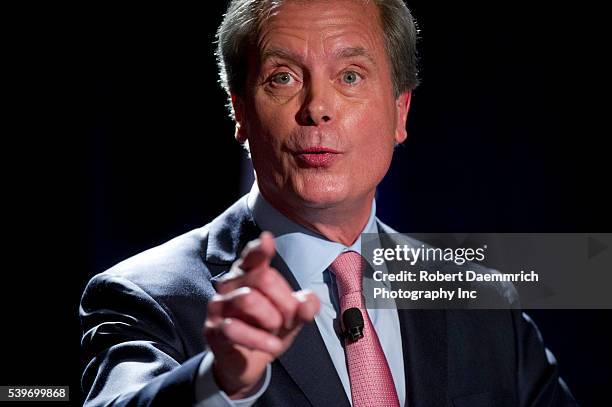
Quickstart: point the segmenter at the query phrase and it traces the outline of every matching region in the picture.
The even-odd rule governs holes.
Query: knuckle
[[[251,310],[256,307],[260,304],[259,299],[253,291],[249,289],[248,291],[244,292],[236,297],[235,301],[235,305],[239,308],[245,310]]]
[[[220,321],[217,321],[207,318],[204,325],[203,330],[203,334],[207,340],[209,342],[213,341],[219,337],[221,333],[220,325]]]
[[[214,295],[213,296],[209,301],[208,306],[211,307],[217,306],[221,304],[224,300],[225,295],[219,294],[218,293]]]
[[[230,340],[235,337],[239,330],[238,331],[238,327],[235,322],[235,321],[229,318],[224,318],[220,324],[220,331],[224,337]]]
[[[286,305],[288,312],[292,315],[293,315],[297,312],[299,305],[297,301],[294,299],[292,298],[287,300]]]
[[[233,290],[228,296],[231,300],[238,299],[245,296],[249,296],[250,295],[252,291],[251,287],[247,286],[242,286]]]
[[[281,328],[283,323],[283,319],[279,312],[272,312],[274,313],[270,313],[269,318],[266,319],[266,321],[269,325],[269,328],[272,329],[276,330]]]
[[[217,294],[215,294],[209,301],[207,305],[207,315],[210,316],[215,316],[221,313],[224,307],[224,296]]]

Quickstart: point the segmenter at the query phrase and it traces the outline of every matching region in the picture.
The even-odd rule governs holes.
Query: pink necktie
[[[359,253],[352,251],[343,253],[336,258],[330,267],[336,278],[340,299],[341,314],[349,308],[356,307],[361,311],[364,321],[364,337],[354,342],[345,339],[345,351],[351,387],[352,407],[385,407],[389,406],[400,407],[392,375],[378,338],[365,308],[362,293],[362,277],[364,266],[364,260]]]

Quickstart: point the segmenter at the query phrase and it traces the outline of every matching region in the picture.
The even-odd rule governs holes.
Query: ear
[[[410,106],[411,96],[411,91],[406,91],[400,95],[396,101],[396,121],[395,140],[397,144],[404,142],[407,138],[407,133],[406,126],[408,114]]]
[[[241,98],[235,94],[231,94],[231,101],[234,113],[235,123],[235,138],[240,144],[244,144],[248,140],[248,136],[246,131],[246,127],[244,121],[244,106],[243,102]]]

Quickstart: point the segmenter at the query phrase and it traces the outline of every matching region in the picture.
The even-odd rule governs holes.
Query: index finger
[[[273,235],[269,232],[262,232],[259,238],[249,242],[243,250],[240,258],[236,260],[229,271],[218,279],[216,283],[217,290],[224,294],[235,288],[243,285],[243,277],[246,272],[261,268],[267,268],[275,254],[275,247]]]
[[[263,266],[268,266],[275,254],[275,249],[274,236],[269,232],[265,231],[260,234],[259,238],[248,243],[244,250],[242,252],[241,257],[240,268],[244,271],[246,271]]]

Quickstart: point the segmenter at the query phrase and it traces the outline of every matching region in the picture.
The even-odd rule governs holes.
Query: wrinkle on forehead
[[[263,53],[269,48],[282,48],[286,41],[291,42],[292,47],[297,47],[291,51],[304,61],[313,51],[313,47],[319,54],[335,56],[345,48],[361,48],[374,54],[375,50],[384,49],[384,40],[377,6],[371,3],[362,0],[310,1],[295,0],[282,3],[260,25],[257,47]],[[356,6],[363,12],[356,12]]]

